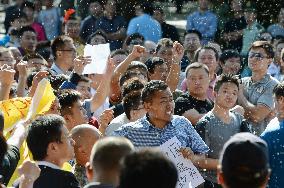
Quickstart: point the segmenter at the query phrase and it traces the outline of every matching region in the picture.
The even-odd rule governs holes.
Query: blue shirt
[[[269,151],[270,166],[272,170],[268,186],[270,188],[283,188],[284,186],[284,121],[283,119],[280,123],[277,118],[274,118],[268,125],[265,131],[262,133],[261,138],[265,140],[267,142]]]
[[[159,146],[175,136],[181,143],[182,147],[189,147],[195,153],[202,154],[208,152],[209,150],[208,146],[204,142],[188,120],[182,116],[178,116],[174,115],[172,118],[171,122],[162,129],[157,128],[152,125],[148,120],[147,115],[135,122],[130,123],[124,125],[117,130],[112,134],[115,136],[122,136],[127,138],[132,141],[135,147],[154,147]]]
[[[161,25],[154,19],[149,15],[147,14],[143,14],[143,15],[136,17],[130,20],[127,31],[127,35],[130,35],[134,33],[138,33],[142,35],[145,39],[145,41],[148,40],[152,41],[156,43],[161,39],[162,35]]]
[[[202,35],[203,42],[205,43],[211,40],[214,40],[215,34],[217,30],[217,16],[213,13],[211,11],[207,11],[203,13],[196,11],[188,16],[187,21],[186,30],[198,30]]]

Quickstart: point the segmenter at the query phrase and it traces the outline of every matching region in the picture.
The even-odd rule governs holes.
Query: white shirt
[[[109,136],[120,127],[125,124],[129,123],[130,121],[127,117],[125,113],[123,113],[112,120],[106,129],[105,134],[107,136]]]

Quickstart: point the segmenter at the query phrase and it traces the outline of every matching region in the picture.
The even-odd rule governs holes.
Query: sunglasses
[[[269,57],[267,56],[262,55],[264,54],[251,52],[248,54],[249,59],[250,58],[254,58],[261,61],[262,60],[265,58]]]

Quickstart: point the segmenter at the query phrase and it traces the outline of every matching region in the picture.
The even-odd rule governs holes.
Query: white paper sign
[[[177,137],[173,137],[162,145],[160,146],[160,150],[173,162],[176,166],[178,170],[179,176],[179,177],[176,188],[194,188],[203,183],[204,181],[203,177],[201,175],[197,169],[189,159],[185,159],[179,150],[180,150],[181,146],[181,144]]]
[[[86,65],[84,69],[83,74],[92,74],[94,73],[103,74],[105,70],[107,62],[107,60],[110,54],[110,48],[109,43],[105,44],[93,45],[88,44],[85,46],[84,51],[84,56],[91,56],[92,60],[92,61],[90,64]]]

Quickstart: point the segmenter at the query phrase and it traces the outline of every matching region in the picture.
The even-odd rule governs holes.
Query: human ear
[[[87,162],[85,166],[86,170],[86,175],[89,182],[92,182],[93,180],[94,174],[92,164],[91,166],[90,162]]]

